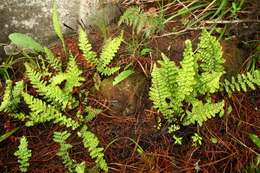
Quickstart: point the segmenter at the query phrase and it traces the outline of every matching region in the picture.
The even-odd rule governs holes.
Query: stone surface
[[[8,42],[8,36],[10,33],[17,32],[25,33],[32,36],[36,39],[42,43],[48,43],[52,41],[57,39],[54,33],[52,25],[51,12],[52,0],[2,0],[0,4],[0,43],[4,43]],[[78,21],[83,21],[86,26],[93,24],[96,18],[95,16],[98,16],[98,18],[106,16],[104,20],[110,20],[114,18],[118,13],[118,9],[114,6],[111,5],[103,6],[101,0],[56,0],[57,2],[58,10],[62,23],[67,25],[74,29],[74,31],[62,25],[63,31],[65,34],[77,31]]]
[[[140,107],[140,102],[143,96],[148,83],[148,82],[143,74],[138,73],[134,73],[124,80],[122,81],[118,84],[114,86],[113,87],[112,81],[113,83],[114,78],[112,77],[105,79],[101,82],[100,89],[97,93],[103,99],[108,101],[110,109],[111,109],[113,114],[115,115],[122,116],[122,115],[127,116],[134,115],[134,114]]]

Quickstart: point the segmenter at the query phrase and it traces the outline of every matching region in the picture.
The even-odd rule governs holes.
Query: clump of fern
[[[19,166],[21,172],[27,172],[29,165],[29,161],[32,155],[32,153],[30,149],[28,149],[28,142],[26,137],[24,136],[20,138],[20,145],[18,146],[18,150],[13,154],[18,157],[18,161],[20,165]]]
[[[79,34],[79,47],[80,49],[83,53],[84,57],[91,63],[96,66],[96,70],[103,75],[108,76],[112,75],[120,69],[119,67],[109,67],[109,65],[115,56],[123,40],[123,33],[122,33],[117,37],[113,39],[108,39],[105,43],[103,47],[102,51],[99,58],[97,58],[97,54],[92,50],[92,47],[87,37],[87,36],[86,32],[82,29],[80,29]]]
[[[25,77],[20,81],[14,83],[13,81],[9,80],[6,81],[6,87],[0,107],[0,111],[5,112],[12,116],[12,117],[25,123],[25,126],[34,126],[41,123],[53,123],[68,128],[72,133],[76,133],[79,131],[83,134],[82,141],[85,146],[89,149],[91,157],[95,160],[99,168],[107,172],[108,170],[107,164],[104,158],[103,149],[102,147],[97,147],[99,144],[98,138],[91,132],[87,129],[85,124],[95,118],[95,117],[101,110],[90,107],[87,102],[87,91],[75,92],[74,89],[81,86],[85,80],[82,75],[82,71],[77,64],[76,57],[67,51],[59,22],[55,2],[53,8],[53,22],[56,34],[57,34],[63,44],[68,60],[67,62],[62,62],[49,48],[44,48],[38,43],[31,38],[26,37],[27,39],[22,41],[30,41],[30,49],[41,47],[39,56],[41,61],[39,61],[37,66],[33,63],[25,63]],[[70,135],[67,131],[59,133],[60,132],[54,133],[54,140],[60,144],[61,148],[57,154],[63,158],[65,166],[69,168],[70,172],[84,172],[85,168],[84,162],[79,164],[69,158],[68,151],[72,146],[70,144],[66,144],[65,141]],[[112,74],[119,67],[109,68],[108,66],[122,42],[122,35],[105,45],[104,50],[101,54],[101,58],[97,67],[102,70],[102,74]],[[26,157],[29,156],[27,149],[26,151],[27,143],[25,136],[21,141],[21,149],[18,150],[15,155],[19,156],[19,161],[23,166],[20,167],[21,171],[26,170],[27,163]],[[80,130],[82,125],[84,127],[84,131]],[[71,115],[70,112],[76,112]],[[20,38],[22,34],[18,34]],[[35,44],[38,46],[33,46]]]
[[[237,82],[233,76],[231,83],[227,80],[221,81],[221,78],[225,72],[223,64],[224,64],[221,47],[219,42],[205,30],[201,34],[197,50],[193,52],[191,41],[187,40],[185,43],[186,47],[183,55],[183,59],[180,63],[180,68],[174,62],[169,60],[166,56],[162,54],[162,60],[158,61],[158,64],[155,64],[152,73],[152,85],[150,89],[150,99],[153,101],[154,107],[160,110],[166,120],[170,123],[169,132],[172,133],[176,143],[180,143],[181,137],[176,136],[175,132],[179,130],[181,125],[197,124],[201,127],[204,122],[213,117],[218,116],[224,116],[224,99],[217,102],[210,98],[211,94],[218,92],[224,87],[227,92],[240,91],[241,87],[245,92],[248,85],[251,89],[255,89],[254,85],[259,85],[259,78],[260,74],[259,71],[255,71],[254,74],[238,75]]]
[[[139,7],[129,7],[120,18],[119,23],[120,26],[123,22],[124,23],[127,25],[132,26],[133,30],[133,33],[139,34],[140,33],[144,33],[144,34],[146,38],[150,37],[154,34],[160,31],[164,26],[164,19],[162,14],[158,14],[150,12],[145,12]]]

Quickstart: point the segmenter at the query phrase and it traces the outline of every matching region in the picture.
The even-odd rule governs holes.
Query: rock
[[[0,43],[4,43],[8,42],[8,34],[15,32],[25,33],[31,36],[40,42],[47,44],[57,39],[54,32],[52,24],[51,12],[52,0],[2,0],[0,6]],[[102,6],[101,0],[56,0],[59,14],[61,19],[61,23],[65,24],[74,29],[74,30],[69,29],[68,27],[62,26],[64,34],[67,34],[73,32],[77,32],[78,21],[82,21],[87,26],[93,24],[95,20],[95,15],[98,14],[98,18],[106,16],[103,20],[111,20],[120,13],[117,7],[110,5]]]
[[[245,56],[245,52],[237,47],[237,44],[233,41],[222,41],[221,43],[223,54],[223,56],[225,60],[225,65],[224,63],[226,74],[229,76],[235,75],[239,73],[242,68],[244,62],[243,57]]]
[[[113,83],[114,78],[112,77],[105,79],[101,82],[100,89],[97,93],[101,98],[107,100],[109,104],[109,107],[115,115],[123,115],[127,116],[132,115],[138,110],[140,109],[140,102],[144,93],[148,83],[144,75],[139,73],[134,73],[126,79],[122,81],[118,84],[114,86],[113,87],[112,81]]]

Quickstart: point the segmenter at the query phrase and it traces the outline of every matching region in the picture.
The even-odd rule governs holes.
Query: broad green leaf
[[[8,138],[9,137],[19,129],[20,128],[16,128],[12,130],[7,132],[4,134],[0,136],[0,142],[1,142]]]
[[[9,38],[13,44],[17,45],[18,47],[24,49],[28,49],[38,52],[44,52],[44,48],[37,42],[32,38],[30,36],[20,33],[13,33],[9,35]]]
[[[64,49],[65,51],[65,45],[64,38],[62,32],[61,24],[58,14],[57,5],[55,0],[53,0],[52,13],[52,19],[54,30],[57,36],[58,36],[62,43]]]
[[[132,70],[126,70],[122,72],[117,76],[116,76],[113,82],[113,86],[114,86],[119,83],[123,80],[130,76],[130,75],[134,73],[134,71]]]
[[[260,148],[260,138],[255,134],[249,134],[249,136],[253,143],[259,148]]]

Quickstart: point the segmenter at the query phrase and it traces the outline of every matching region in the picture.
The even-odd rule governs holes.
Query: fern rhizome
[[[260,84],[259,82],[260,76],[259,70],[257,70],[251,74],[250,73],[239,75],[236,77],[232,77],[231,82],[226,79],[222,82],[221,78],[225,72],[224,69],[224,61],[220,44],[215,37],[211,36],[208,32],[204,30],[201,35],[199,40],[200,40],[196,51],[192,51],[192,45],[190,39],[185,42],[186,47],[184,51],[183,59],[180,63],[180,67],[163,54],[162,55],[162,60],[155,64],[152,73],[152,85],[150,89],[150,99],[153,101],[154,107],[160,111],[169,124],[168,132],[172,134],[175,142],[180,144],[181,137],[177,136],[175,132],[179,130],[182,125],[198,124],[200,127],[207,120],[216,116],[224,116],[224,100],[220,100],[216,101],[211,98],[212,94],[224,89],[228,93],[242,90],[247,92],[247,88],[253,89]]]

